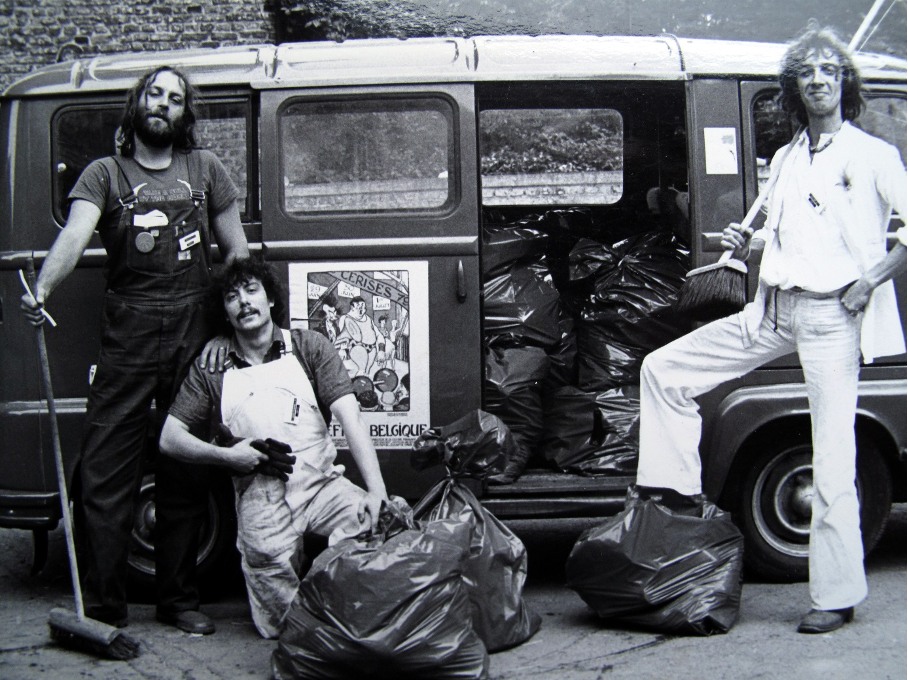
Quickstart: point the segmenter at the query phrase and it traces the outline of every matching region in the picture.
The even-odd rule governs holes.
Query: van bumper
[[[0,528],[31,529],[54,529],[57,525],[61,516],[59,494],[55,492],[34,492],[0,489]]]

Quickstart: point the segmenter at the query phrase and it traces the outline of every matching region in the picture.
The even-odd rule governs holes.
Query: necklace
[[[821,152],[830,146],[836,136],[841,128],[832,133],[827,136],[826,139],[814,146],[807,145],[811,154],[816,154]],[[824,135],[822,133],[819,138],[822,139]]]

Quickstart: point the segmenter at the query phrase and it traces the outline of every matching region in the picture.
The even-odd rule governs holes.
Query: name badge
[[[179,239],[180,250],[183,251],[187,250],[201,242],[200,230],[197,230]]]
[[[168,225],[168,217],[161,211],[157,209],[145,214],[134,214],[133,221],[134,226],[144,228],[162,227]]]
[[[287,398],[285,409],[285,418],[284,422],[288,424],[297,425],[300,419],[300,414],[301,404],[298,398],[294,396]]]

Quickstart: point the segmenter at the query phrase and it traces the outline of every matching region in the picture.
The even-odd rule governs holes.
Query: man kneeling
[[[229,366],[224,373],[202,371],[194,361],[164,424],[159,445],[162,453],[184,461],[228,466],[236,474],[234,480],[238,526],[238,541],[254,623],[263,637],[276,638],[301,581],[297,572],[305,531],[328,536],[329,544],[375,525],[386,491],[373,445],[361,416],[349,376],[331,342],[315,331],[285,331],[273,320],[283,318],[282,292],[272,269],[260,260],[244,259],[231,262],[213,284],[213,296],[220,300],[233,332],[228,345]],[[339,421],[368,491],[362,490],[343,476],[344,467],[334,465],[336,450],[327,429],[324,404]],[[231,439],[208,443],[193,433],[206,431],[210,425],[229,432]]]

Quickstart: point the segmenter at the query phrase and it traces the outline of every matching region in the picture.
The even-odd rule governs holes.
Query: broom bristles
[[[49,625],[51,638],[62,646],[75,651],[86,652],[96,656],[105,657],[116,660],[129,660],[135,658],[139,655],[139,642],[125,633],[119,631],[108,644],[104,644],[97,640],[85,637],[50,623]]]
[[[746,303],[746,273],[742,273],[738,267],[726,265],[709,269],[700,273],[691,272],[685,280],[680,291],[676,311],[687,316],[696,321],[711,321],[740,311]]]

